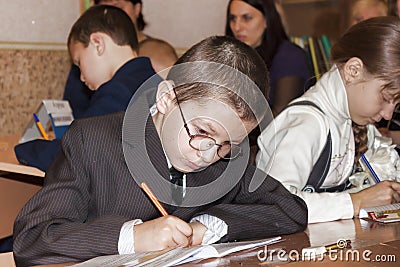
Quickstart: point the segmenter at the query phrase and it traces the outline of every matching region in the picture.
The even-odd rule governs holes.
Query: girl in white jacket
[[[257,156],[257,167],[266,172],[286,186],[291,192],[303,198],[309,209],[309,223],[351,218],[358,215],[360,208],[387,204],[400,201],[400,183],[389,181],[382,182],[356,193],[347,193],[349,177],[356,171],[360,155],[373,146],[374,136],[379,134],[373,124],[384,118],[389,121],[395,107],[400,100],[400,19],[396,17],[380,17],[364,21],[350,28],[332,48],[331,53],[334,66],[316,84],[301,97],[295,100],[263,131],[258,140],[260,150]],[[309,184],[309,178],[313,169],[321,184]],[[325,154],[326,158],[317,163]]]

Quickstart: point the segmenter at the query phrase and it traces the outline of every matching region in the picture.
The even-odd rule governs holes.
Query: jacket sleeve
[[[85,134],[81,132],[75,120],[62,139],[62,150],[46,174],[44,187],[28,202],[18,215],[14,224],[14,239],[13,250],[15,260],[18,266],[26,266],[42,264],[78,261],[101,255],[118,253],[118,240],[121,227],[129,219],[122,216],[114,216],[103,215],[89,220],[91,198],[90,185],[91,181],[87,165],[89,159],[84,155],[87,150],[84,139]]]
[[[44,140],[38,139],[19,144],[14,147],[15,154],[19,162],[22,164],[35,167],[45,172],[58,154],[60,150],[60,139],[48,140]]]
[[[259,170],[252,167],[248,167],[244,176],[236,187],[224,198],[220,204],[211,207],[204,211],[203,213],[215,216],[223,220],[228,226],[228,234],[220,240],[222,242],[249,239],[256,239],[299,232],[305,230],[307,223],[307,208],[305,202],[297,196],[292,194],[281,185],[278,181]],[[262,176],[263,181],[261,185],[254,191],[249,190],[249,185],[254,175]]]

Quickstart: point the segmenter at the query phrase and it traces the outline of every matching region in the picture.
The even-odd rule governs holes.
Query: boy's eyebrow
[[[217,132],[213,126],[212,126],[211,122],[202,122],[203,124],[204,125],[209,128],[209,132],[212,134],[217,134]],[[234,140],[233,140],[228,140],[227,142],[234,144],[239,144],[242,143]]]
[[[215,129],[212,125],[211,122],[205,121],[198,121],[198,123],[202,125],[204,128],[204,126],[208,128],[209,132],[213,134],[216,134],[216,130]]]
[[[211,135],[212,134],[217,134],[217,133],[216,129],[212,126],[211,122],[205,121],[198,121],[199,124],[204,127],[205,126],[207,127]],[[232,140],[228,140],[229,143],[238,145],[239,144],[243,141]]]
[[[216,133],[216,130],[215,129],[210,122],[207,122],[206,124],[210,130],[211,132]]]

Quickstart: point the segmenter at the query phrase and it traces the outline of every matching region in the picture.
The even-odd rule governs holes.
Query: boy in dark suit
[[[80,261],[101,255],[135,253],[193,245],[261,238],[303,231],[307,224],[307,208],[301,199],[291,194],[276,180],[248,165],[249,149],[247,135],[258,123],[271,118],[262,92],[268,88],[268,73],[262,60],[257,53],[244,43],[229,37],[210,37],[193,46],[177,62],[170,71],[167,78],[156,87],[146,82],[133,97],[127,111],[105,116],[74,121],[63,138],[62,151],[46,174],[44,188],[28,202],[14,223],[14,256],[18,266]],[[159,212],[138,185],[145,181],[163,203],[170,215],[160,217]],[[171,166],[182,173],[180,179],[168,171]]]
[[[80,78],[93,92],[87,106],[78,117],[83,118],[103,115],[124,110],[127,108],[130,99],[142,83],[155,74],[149,59],[137,56],[138,46],[135,28],[129,16],[119,8],[111,6],[99,6],[85,13],[72,27],[68,40],[68,47],[74,64],[81,69]],[[60,139],[50,141],[42,140],[35,140],[15,146],[16,155],[20,163],[36,167],[45,172],[60,150]]]

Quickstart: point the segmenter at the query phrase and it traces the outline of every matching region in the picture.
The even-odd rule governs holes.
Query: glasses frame
[[[233,159],[237,157],[241,154],[241,147],[238,145],[227,142],[230,146],[231,148],[229,153],[223,156],[219,155],[220,149],[225,145],[218,144],[215,139],[209,136],[201,134],[194,134],[196,135],[191,134],[182,110],[180,104],[175,88],[168,82],[167,83],[169,88],[173,88],[172,89],[175,95],[176,100],[182,119],[184,123],[184,127],[187,133],[190,138],[189,143],[190,147],[198,151],[206,151],[210,149],[212,148],[210,147],[209,149],[203,150],[200,149],[192,145],[192,141],[196,138],[206,138],[212,140],[214,143],[214,145],[218,146],[217,152],[216,154],[222,159],[226,159],[228,160]],[[232,147],[238,148],[238,152],[232,156]]]

